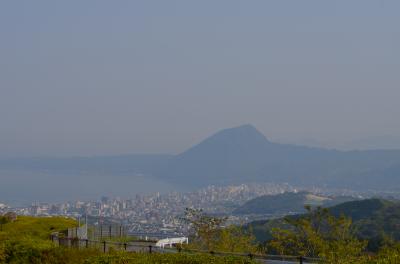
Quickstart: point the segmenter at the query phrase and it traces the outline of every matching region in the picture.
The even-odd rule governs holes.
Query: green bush
[[[4,245],[5,261],[7,263],[41,263],[41,260],[43,252],[48,251],[54,247],[50,241],[39,240],[28,237],[24,238],[21,238],[17,240],[9,240],[5,241]]]
[[[0,257],[0,263],[19,263],[42,264],[75,264],[84,263],[85,260],[101,253],[97,250],[93,249],[80,249],[63,247],[59,247],[48,241],[29,238],[21,238],[16,240],[9,240],[2,244],[3,246],[3,255],[2,260]]]
[[[226,257],[218,256],[213,256],[206,254],[173,254],[164,253],[166,254],[155,253],[151,254],[147,253],[121,253],[123,254],[109,255],[102,255],[87,259],[85,264],[142,264],[158,263],[189,264],[201,264],[205,263],[214,264],[247,264],[258,263],[247,258],[236,257],[230,256]]]
[[[373,262],[371,260],[371,263],[381,264],[385,264],[400,263],[400,244],[396,244],[394,245],[388,246],[383,248],[379,251],[378,255],[376,258]]]

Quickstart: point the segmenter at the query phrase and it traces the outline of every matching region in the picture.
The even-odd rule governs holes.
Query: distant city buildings
[[[90,224],[95,225],[121,224],[127,227],[129,233],[143,236],[156,233],[162,233],[166,236],[171,235],[180,235],[186,233],[186,228],[181,220],[184,214],[185,208],[198,208],[209,214],[225,216],[229,216],[230,223],[241,223],[258,219],[256,217],[242,216],[232,216],[231,213],[233,209],[249,200],[262,195],[271,195],[290,191],[293,192],[299,190],[287,184],[280,184],[266,183],[264,184],[245,184],[234,186],[226,186],[222,187],[212,186],[192,192],[184,193],[173,192],[165,194],[158,193],[147,195],[136,195],[135,197],[128,199],[105,197],[101,197],[99,201],[74,201],[59,203],[34,203],[30,206],[24,207],[10,207],[3,203],[0,203],[0,213],[10,212],[14,212],[19,215],[48,216],[64,216],[77,218],[84,216],[88,216]],[[322,190],[315,188],[313,192],[322,192]],[[350,194],[341,190],[341,194]]]

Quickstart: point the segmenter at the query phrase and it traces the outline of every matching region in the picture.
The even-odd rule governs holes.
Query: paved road
[[[278,260],[262,259],[255,259],[258,261],[263,264],[297,264],[300,262],[298,261]],[[155,247],[153,251],[156,252],[166,252],[175,253],[177,252],[175,248],[171,249],[170,248],[160,249]],[[307,262],[303,261],[303,264],[309,264],[309,262]]]
[[[262,260],[261,264],[262,263],[271,264],[296,264],[300,262],[297,262],[285,261],[275,260]]]
[[[260,263],[271,264],[297,264],[300,262],[291,261],[275,260],[260,260],[259,259]],[[307,264],[307,262],[302,262],[305,264]]]

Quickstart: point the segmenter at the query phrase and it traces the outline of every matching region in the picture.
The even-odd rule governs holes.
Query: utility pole
[[[88,219],[87,221],[88,217],[87,219],[87,214],[86,212],[85,219],[85,229],[86,239],[88,239]]]

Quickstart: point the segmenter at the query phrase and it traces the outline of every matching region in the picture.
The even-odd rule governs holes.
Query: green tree
[[[214,250],[218,235],[223,223],[226,221],[226,218],[220,218],[206,215],[201,209],[186,208],[185,212],[185,216],[183,220],[189,225],[191,237],[191,244],[197,248],[203,250]]]
[[[390,239],[389,239],[385,241],[385,245],[381,247],[376,257],[371,260],[370,263],[385,264],[400,263],[400,243]]]
[[[8,223],[9,221],[9,219],[8,218],[4,216],[0,216],[0,231],[3,231],[3,225]]]
[[[231,225],[226,227],[225,225],[227,218],[225,217],[221,218],[207,215],[200,209],[186,208],[184,220],[190,226],[191,234],[191,239],[190,247],[197,249],[211,251],[229,252],[252,253],[256,252],[256,247],[255,238],[251,231],[245,230],[240,226]]]
[[[239,226],[235,225],[231,225],[227,227],[220,230],[218,236],[215,247],[215,251],[226,252],[252,253],[254,253],[257,251],[256,239],[250,230],[246,230]]]
[[[355,236],[351,226],[352,221],[344,216],[336,217],[330,214],[328,210],[319,207],[314,210],[309,207],[305,207],[308,213],[304,216],[295,218],[288,216],[285,220],[288,226],[288,229],[278,228],[274,228],[272,232],[273,238],[269,245],[270,248],[276,251],[280,254],[297,255],[308,257],[316,257],[323,258],[328,263],[359,263],[363,255],[363,252],[367,244],[366,241],[359,241]]]

